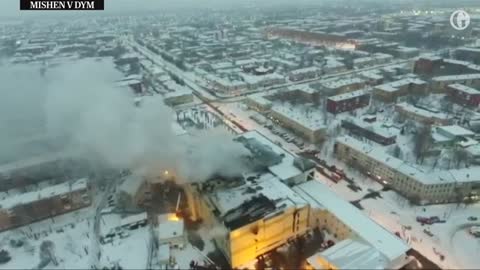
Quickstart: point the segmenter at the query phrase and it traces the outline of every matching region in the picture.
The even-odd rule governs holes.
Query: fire
[[[180,220],[178,216],[175,214],[168,214],[168,220],[171,221],[178,221]]]

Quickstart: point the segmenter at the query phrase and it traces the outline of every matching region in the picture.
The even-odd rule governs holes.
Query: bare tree
[[[401,149],[397,144],[393,150],[392,155],[396,158],[397,158],[401,159],[403,156],[403,154]]]
[[[427,153],[429,149],[430,149],[432,145],[431,128],[429,125],[425,125],[417,131],[413,139],[414,141],[414,154],[416,158],[416,162],[422,164]]]
[[[455,165],[457,169],[461,167],[460,166],[463,162],[466,166],[468,164],[469,158],[469,151],[468,153],[465,149],[458,147],[453,150],[453,154],[452,158],[455,163]]]
[[[48,240],[44,241],[43,241],[40,246],[40,254],[39,252],[41,262],[52,262],[56,265],[58,264],[56,260],[54,251],[55,247],[54,243],[52,241]]]

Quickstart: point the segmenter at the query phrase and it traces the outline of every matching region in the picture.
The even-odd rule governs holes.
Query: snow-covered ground
[[[35,223],[17,229],[4,232],[0,236],[0,242],[2,249],[6,249],[10,253],[11,259],[7,264],[0,265],[0,269],[37,269],[40,262],[40,245],[45,241],[51,241],[54,245],[53,253],[59,265],[51,263],[45,267],[49,269],[83,269],[90,268],[90,257],[88,254],[90,248],[92,235],[93,215],[90,209],[85,209],[80,211],[67,214],[50,219]],[[10,240],[24,240],[23,246],[15,248],[10,245]]]
[[[466,207],[464,205],[458,206],[454,204],[423,206],[412,206],[400,195],[393,191],[379,192],[383,198],[371,199],[364,199],[360,203],[364,210],[372,219],[392,232],[399,232],[410,245],[443,268],[476,268],[480,263],[480,256],[468,256],[479,249],[480,241],[465,234],[465,226],[472,224],[468,220],[468,216],[478,216],[480,212],[480,204],[471,205]],[[358,175],[354,177],[356,184],[361,187],[362,191],[355,192],[347,187],[347,181],[342,181],[337,184],[317,174],[318,180],[326,183],[343,198],[350,201],[360,199],[369,190],[381,190],[381,185],[370,179],[359,180]],[[437,216],[442,219],[446,219],[447,223],[421,226],[416,220],[416,216]],[[430,237],[425,233],[424,229],[431,231],[434,236]],[[445,255],[445,260],[441,262],[439,254]],[[411,230],[403,228],[411,226]]]
[[[143,228],[139,228],[135,230],[127,230],[130,235],[123,239],[116,238],[113,242],[102,245],[101,250],[102,254],[100,262],[105,266],[112,266],[117,263],[125,269],[148,269],[148,259],[150,240],[150,233],[147,226]]]

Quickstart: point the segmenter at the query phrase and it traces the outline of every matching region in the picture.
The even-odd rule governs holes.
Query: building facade
[[[356,91],[349,93],[343,94],[330,97],[327,100],[327,111],[331,113],[336,114],[357,109],[368,106],[370,101],[370,94],[363,90],[358,90],[360,91]]]
[[[475,107],[479,107],[480,105],[480,91],[474,88],[466,86],[459,84],[452,84],[447,87],[448,91],[447,92],[452,101],[462,106]]]
[[[59,215],[89,206],[91,202],[88,183],[88,179],[81,179],[71,183],[64,183],[57,185],[50,186],[40,190],[10,196],[0,202],[0,231],[8,230],[14,228]]]
[[[415,203],[425,204],[448,203],[470,201],[476,201],[480,199],[480,175],[477,168],[428,172],[385,153],[383,149],[376,148],[359,141],[352,137],[347,136],[338,138],[335,144],[334,149],[335,156],[339,159],[365,172],[375,179],[391,187]]]

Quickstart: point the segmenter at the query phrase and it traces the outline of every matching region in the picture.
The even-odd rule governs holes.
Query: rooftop
[[[84,178],[71,182],[67,182],[56,185],[46,187],[42,189],[34,191],[19,194],[11,196],[1,201],[0,202],[0,207],[3,209],[10,209],[18,205],[23,205],[27,204],[44,199],[48,199],[53,197],[62,195],[77,191],[83,190],[87,189],[88,184],[88,180]]]
[[[426,82],[417,78],[407,78],[403,79],[388,83],[376,86],[374,87],[377,89],[388,92],[394,92],[400,90],[401,87],[406,85],[413,84],[422,85],[426,84]]]
[[[458,84],[453,84],[449,85],[450,88],[463,92],[467,93],[471,95],[476,95],[480,94],[480,91],[474,88],[460,84],[456,83]]]
[[[370,145],[350,136],[344,136],[336,139],[336,142],[346,145],[358,152],[362,153],[382,164],[425,185],[430,185],[463,182],[480,182],[480,170],[476,167],[471,167],[466,169],[454,170],[438,170],[434,171],[432,170],[428,171],[423,168],[408,163],[400,159],[394,157],[386,153],[384,149]]]
[[[159,240],[162,241],[162,240],[166,240],[177,237],[182,237],[184,233],[184,223],[183,219],[179,219],[176,215],[175,213],[167,213],[169,214],[164,214],[158,215],[157,219],[158,223],[158,228],[157,228]]]
[[[28,168],[31,167],[41,165],[47,163],[58,161],[66,157],[64,153],[53,153],[51,154],[50,154],[39,156],[32,157],[28,159],[9,163],[0,165],[0,175],[7,175],[14,172],[15,171]]]
[[[472,74],[455,75],[441,76],[440,76],[432,78],[433,81],[451,81],[470,80],[476,80],[480,79],[480,73],[474,73]]]
[[[359,78],[352,78],[348,79],[342,79],[329,82],[325,82],[323,83],[323,87],[330,89],[337,89],[346,86],[365,82],[363,79]]]
[[[386,257],[373,247],[368,244],[361,241],[349,239],[345,239],[324,251],[316,254],[308,258],[307,260],[314,269],[326,269],[322,262],[323,262],[322,257],[339,269],[388,269],[390,263]]]
[[[267,147],[276,154],[283,157],[280,163],[275,164],[268,167],[268,171],[277,177],[282,180],[286,180],[302,173],[300,169],[296,167],[294,163],[296,157],[291,153],[279,146],[274,143],[269,139],[257,131],[250,131],[239,135],[242,137],[249,139],[254,139],[259,143]]]
[[[408,103],[404,102],[396,105],[399,109],[400,108],[405,111],[408,111],[417,115],[419,115],[428,118],[433,118],[445,120],[448,120],[449,118],[446,113],[430,111],[426,109],[418,107]]]
[[[316,131],[325,129],[326,127],[322,118],[320,115],[315,115],[315,117],[308,117],[304,114],[297,108],[289,106],[285,106],[277,103],[278,104],[274,104],[271,110],[278,114],[295,122],[299,125],[303,127],[312,131]]]
[[[347,93],[329,97],[328,99],[336,102],[340,101],[347,100],[355,98],[366,95],[368,94],[366,90],[359,90],[355,91]]]
[[[272,104],[273,103],[269,100],[265,98],[264,94],[258,93],[260,94],[253,94],[248,96],[249,99],[263,106],[268,106]]]
[[[232,230],[254,221],[276,213],[286,208],[293,207],[301,207],[307,205],[306,201],[299,196],[290,188],[273,175],[268,173],[253,181],[248,181],[242,186],[225,190],[217,191],[211,195],[212,203],[214,203],[223,218],[226,226]]]
[[[310,202],[312,208],[318,208],[327,210],[334,215],[361,238],[384,256],[391,261],[404,255],[411,248],[396,236],[375,222],[354,206],[348,202],[342,199],[327,186],[320,182],[316,181],[308,181],[293,188],[299,195],[305,198]]]

